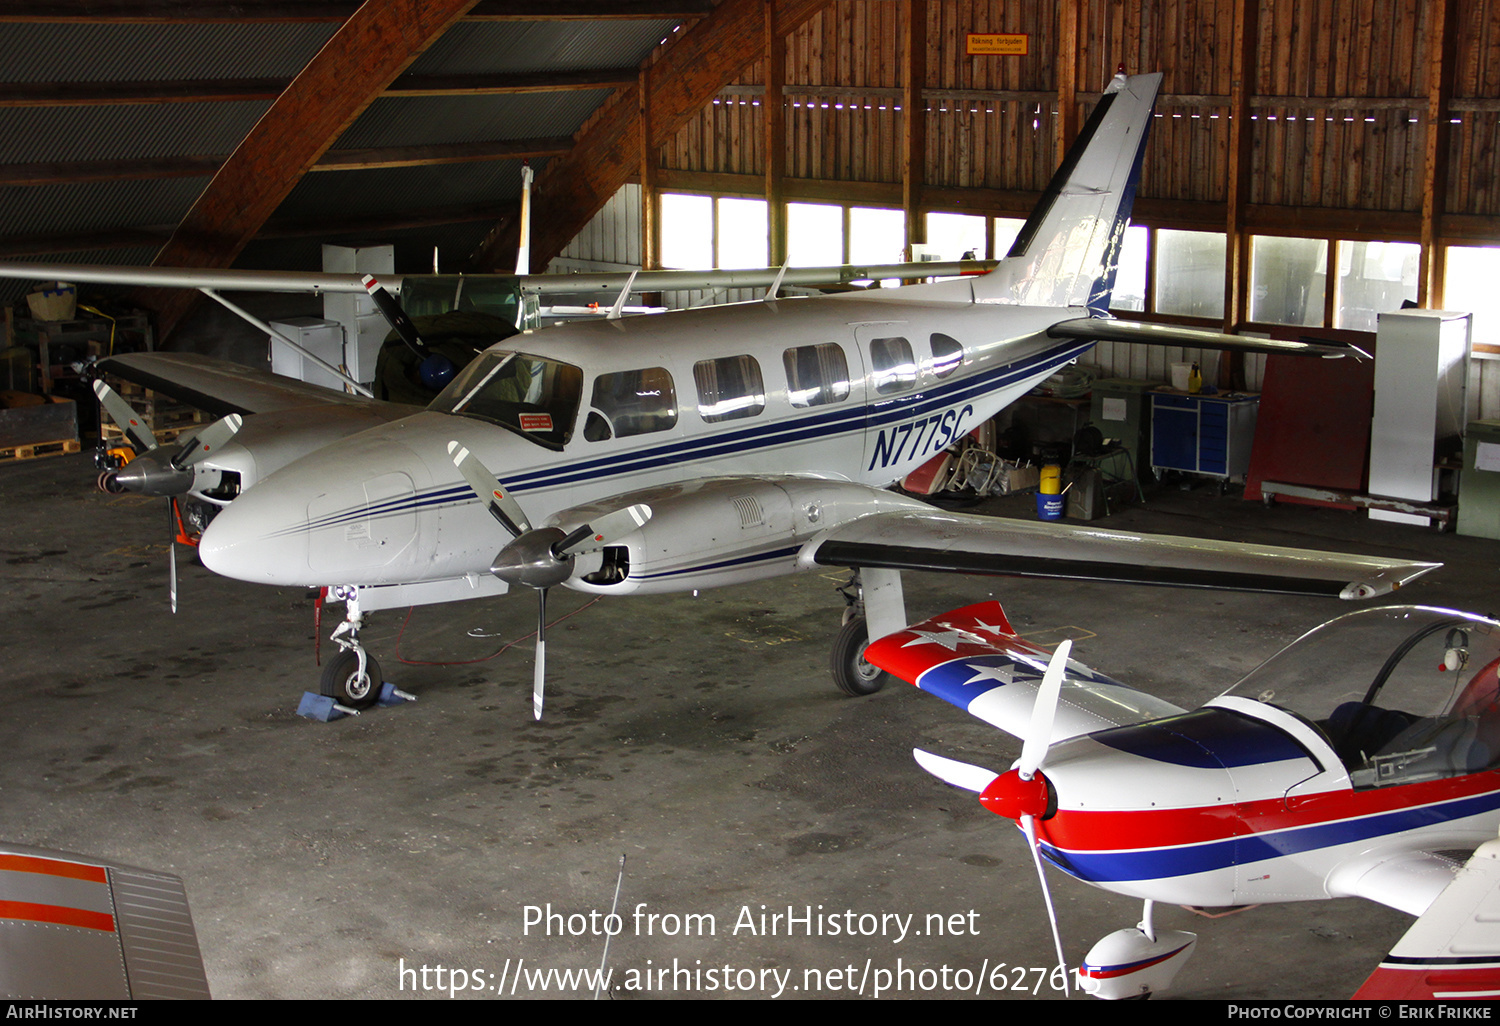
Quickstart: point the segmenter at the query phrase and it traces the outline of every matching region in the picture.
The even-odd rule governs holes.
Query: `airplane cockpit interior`
[[[1331,621],[1301,637],[1246,676],[1227,693],[1275,705],[1298,715],[1318,728],[1346,767],[1356,790],[1434,780],[1496,769],[1500,759],[1500,624],[1483,617],[1428,607],[1394,606],[1359,611]]]

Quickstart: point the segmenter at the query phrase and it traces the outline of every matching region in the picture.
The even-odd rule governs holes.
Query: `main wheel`
[[[332,697],[341,704],[356,708],[365,708],[374,704],[379,699],[382,681],[381,671],[375,659],[366,653],[366,670],[362,676],[358,671],[359,661],[356,652],[344,650],[333,657],[324,668],[321,676],[320,689],[324,696]]]
[[[881,690],[889,678],[889,673],[864,660],[864,651],[868,644],[868,633],[864,617],[853,617],[840,629],[833,643],[831,658],[831,670],[835,683],[840,690],[849,695],[858,697],[872,694]]]

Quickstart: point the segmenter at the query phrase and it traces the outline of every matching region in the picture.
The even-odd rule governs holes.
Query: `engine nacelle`
[[[800,546],[831,526],[874,513],[928,507],[917,500],[851,482],[797,478],[713,478],[635,491],[564,511],[548,519],[547,524],[568,530],[615,509],[640,502],[652,507],[650,522],[594,558],[580,559],[568,586],[583,591],[608,594],[676,592],[744,582],[795,572]]]

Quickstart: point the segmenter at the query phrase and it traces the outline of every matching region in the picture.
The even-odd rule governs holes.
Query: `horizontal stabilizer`
[[[1283,547],[1130,532],[943,512],[936,509],[877,513],[835,527],[807,543],[799,557],[800,566],[838,566],[971,573],[1309,595],[1362,599],[1387,594],[1442,564]]]
[[[1052,338],[1097,342],[1118,342],[1252,353],[1316,356],[1330,358],[1349,356],[1364,359],[1369,355],[1352,344],[1329,340],[1294,341],[1248,337],[1171,325],[1105,318],[1078,318],[1055,323],[1047,332]]]

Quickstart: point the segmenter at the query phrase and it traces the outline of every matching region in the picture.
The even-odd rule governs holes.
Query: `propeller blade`
[[[139,452],[154,450],[158,444],[152,432],[139,415],[120,395],[101,380],[96,380],[93,384],[93,389],[106,413],[122,431],[130,442]]]
[[[644,525],[651,519],[652,511],[648,504],[635,504],[607,514],[577,528],[554,546],[552,551],[559,559],[593,552],[610,544]]]
[[[1054,905],[1052,900],[1043,865],[1033,816],[1027,815],[1022,817],[1021,824],[1026,835],[1038,876],[1053,935],[1058,964],[1062,971],[1065,997],[1069,995],[1068,973]]]
[[[534,719],[539,721],[542,716],[544,696],[545,670],[545,646],[547,589],[541,587],[538,591],[539,599],[539,612],[534,672],[533,695],[533,709]]]
[[[180,470],[187,469],[204,459],[211,452],[216,451],[233,438],[243,424],[243,418],[238,414],[231,414],[210,424],[184,443],[170,461],[174,468]]]
[[[520,506],[481,461],[457,441],[450,441],[447,448],[455,464],[475,494],[485,504],[491,515],[515,537],[531,530],[531,526]]]
[[[913,749],[913,757],[923,769],[944,782],[959,788],[977,793],[983,793],[1000,774],[980,766],[965,763],[939,756],[921,749]]]
[[[365,275],[362,279],[362,283],[384,317],[403,342],[419,356],[424,358],[430,353],[415,325],[395,298],[371,275]]]
[[[1070,639],[1062,642],[1055,651],[1044,674],[1033,708],[1032,717],[1016,768],[1022,780],[1030,780],[1041,765],[1049,746],[1056,709],[1072,643]]]
[[[169,599],[171,612],[176,615],[178,604],[178,586],[176,556],[177,515],[174,500],[169,498],[168,502],[169,520]]]

